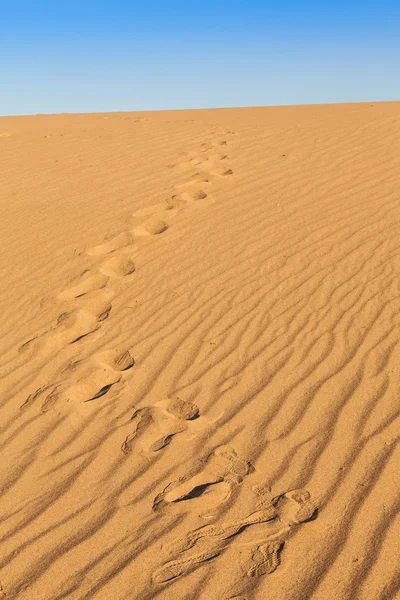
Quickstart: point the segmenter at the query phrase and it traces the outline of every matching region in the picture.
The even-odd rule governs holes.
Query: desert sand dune
[[[400,598],[399,394],[400,324],[400,103],[345,105],[0,118],[0,212],[2,228],[0,263],[2,278],[0,337],[1,399],[0,598],[24,600],[265,600],[387,600]]]

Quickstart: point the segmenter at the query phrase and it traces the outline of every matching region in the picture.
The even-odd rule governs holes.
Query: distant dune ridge
[[[114,114],[60,115],[0,118],[0,207],[2,228],[0,262],[3,285],[0,328],[1,394],[0,599],[37,600],[386,600],[400,598],[399,392],[400,386],[400,103],[388,103]]]

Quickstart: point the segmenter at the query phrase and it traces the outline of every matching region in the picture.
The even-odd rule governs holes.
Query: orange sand
[[[400,597],[399,437],[400,341],[400,103],[382,103],[146,113],[36,116],[0,119],[1,302],[1,500],[0,598],[24,600],[387,600]]]

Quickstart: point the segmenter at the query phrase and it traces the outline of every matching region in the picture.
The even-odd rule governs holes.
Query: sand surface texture
[[[36,116],[0,119],[1,313],[0,598],[24,600],[387,600],[399,597],[400,326],[400,103],[146,113]]]

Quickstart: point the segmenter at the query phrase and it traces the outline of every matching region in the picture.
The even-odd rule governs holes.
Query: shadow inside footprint
[[[99,398],[104,395],[111,389],[112,385],[113,384],[108,384],[102,388],[92,397],[86,400],[83,401],[85,402],[89,402]]]
[[[180,502],[188,500],[197,498],[201,496],[206,492],[208,492],[209,488],[214,485],[215,485],[221,482],[209,482],[211,483],[207,483],[199,485],[195,487],[185,496],[177,499],[175,502]]]
[[[79,335],[78,337],[74,339],[70,342],[69,342],[71,345],[76,343],[83,339],[92,333],[93,333],[93,331],[89,331],[89,332]]]

